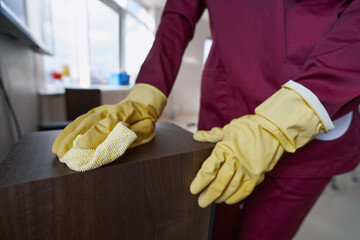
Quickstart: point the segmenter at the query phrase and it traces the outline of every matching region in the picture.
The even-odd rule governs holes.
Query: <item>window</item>
[[[147,26],[128,13],[125,17],[124,42],[125,47],[124,56],[124,67],[130,76],[131,83],[135,82],[137,74],[141,65],[145,59],[152,45],[154,38],[153,30],[152,32]]]
[[[47,83],[53,83],[52,73],[61,73],[67,66],[70,70],[70,75],[73,82],[71,83],[78,83],[79,75],[78,57],[79,50],[78,46],[79,41],[78,36],[79,22],[76,8],[73,5],[71,0],[53,0],[51,3],[52,23],[53,25],[54,43],[53,56],[44,56],[45,79]]]
[[[138,71],[147,54],[150,49],[154,39],[155,25],[154,17],[143,7],[134,0],[51,0],[52,19],[54,36],[54,56],[44,56],[44,61],[47,83],[59,82],[53,79],[54,73],[66,75],[69,71],[69,77],[63,78],[63,83],[68,84],[78,84],[82,85],[97,84],[107,84],[111,74],[126,71],[130,76],[130,82],[134,83]]]
[[[110,74],[120,72],[119,59],[120,54],[119,49],[119,14],[109,7],[97,0],[89,0],[88,3],[89,42],[90,64],[90,75],[92,84],[107,84]]]

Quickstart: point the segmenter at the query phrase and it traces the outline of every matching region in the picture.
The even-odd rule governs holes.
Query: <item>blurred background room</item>
[[[0,76],[1,80],[0,105],[0,163],[23,134],[39,130],[39,126],[71,120],[67,117],[65,89],[100,89],[100,104],[114,104],[124,99],[135,82],[137,74],[152,44],[166,0],[0,0]],[[336,177],[326,189],[306,219],[295,238],[297,240],[324,239],[328,240],[347,239],[360,239],[360,229],[358,225],[360,218],[360,185],[356,171]],[[203,65],[211,46],[211,38],[208,15],[206,11],[197,25],[194,37],[186,50],[176,82],[168,99],[168,103],[160,120],[174,123],[192,132],[196,132],[200,97],[200,82]]]

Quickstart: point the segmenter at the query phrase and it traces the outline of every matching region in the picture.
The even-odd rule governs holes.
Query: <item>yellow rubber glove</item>
[[[53,144],[52,148],[52,152],[62,158],[73,146],[73,141],[81,134],[81,138],[76,141],[77,148],[86,149],[95,149],[105,140],[116,125],[121,122],[136,134],[137,138],[131,146],[135,146],[146,143],[152,140],[155,135],[154,130],[156,121],[161,114],[166,104],[167,98],[159,89],[147,84],[135,84],[126,99],[115,105],[103,105],[93,109],[87,113],[80,116],[70,124],[58,135]]]
[[[218,142],[209,158],[205,160],[197,175],[191,184],[190,188],[191,194],[197,194],[201,192],[198,201],[199,207],[205,207],[214,202],[219,203],[224,202],[228,204],[233,204],[240,201],[246,197],[252,192],[256,185],[263,181],[266,172],[271,171],[282,155],[285,151],[292,152],[304,145],[323,132],[327,131],[319,116],[309,104],[304,100],[300,94],[290,89],[284,87],[255,109],[255,115],[247,115],[233,120],[223,128],[214,128],[209,131],[199,131],[194,134],[194,139],[198,141]]]

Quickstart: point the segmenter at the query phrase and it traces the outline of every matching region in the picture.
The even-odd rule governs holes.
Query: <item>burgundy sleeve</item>
[[[162,16],[155,38],[153,45],[139,72],[136,83],[148,83],[160,89],[165,95],[169,94],[179,70],[183,54],[188,43],[192,39],[197,21],[201,16],[204,10],[204,0],[168,0],[165,6]]]
[[[294,79],[294,80],[312,91],[319,99],[324,106],[330,116],[332,116],[346,104],[354,100],[358,101],[360,94],[360,0],[353,0],[347,7],[338,19],[336,23],[332,28],[317,44],[307,59],[302,73]]]

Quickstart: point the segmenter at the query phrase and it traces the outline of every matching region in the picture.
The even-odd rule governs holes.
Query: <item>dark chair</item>
[[[75,119],[79,116],[85,113],[93,108],[101,105],[101,91],[98,89],[84,89],[66,88],[65,91],[65,95],[66,115],[67,121],[62,122],[40,123],[38,127],[39,132],[40,131],[53,130],[62,129],[66,127],[71,121]]]
[[[79,116],[87,112],[93,108],[101,105],[101,91],[98,89],[65,89],[66,111],[67,116],[67,120],[70,121],[75,119]]]

